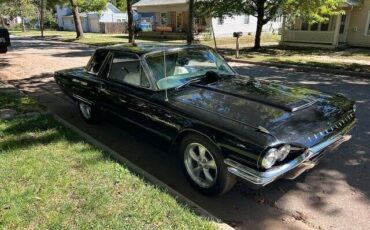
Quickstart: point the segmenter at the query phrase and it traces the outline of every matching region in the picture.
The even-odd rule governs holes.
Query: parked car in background
[[[7,53],[7,47],[11,45],[10,38],[8,30],[4,28],[0,28],[0,53]]]
[[[234,186],[236,178],[242,178],[254,187],[262,187],[282,177],[295,178],[306,170],[314,167],[325,152],[350,139],[347,134],[356,123],[354,102],[340,95],[332,95],[301,87],[294,87],[267,81],[259,81],[250,77],[237,74],[220,55],[207,46],[164,46],[160,44],[148,44],[135,46],[116,46],[97,49],[86,67],[70,69],[56,72],[54,78],[61,89],[77,103],[83,119],[90,123],[98,122],[101,112],[109,112],[150,132],[166,140],[171,149],[177,152],[186,177],[194,188],[205,194],[214,195],[224,193]]]

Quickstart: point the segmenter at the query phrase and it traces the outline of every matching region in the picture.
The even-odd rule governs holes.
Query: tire
[[[78,101],[77,105],[80,112],[81,117],[88,123],[91,124],[97,124],[100,120],[99,111],[93,106],[92,106],[80,101]]]
[[[212,142],[202,135],[194,134],[185,137],[181,143],[179,152],[180,154],[181,164],[185,175],[190,184],[198,191],[206,195],[213,196],[220,195],[230,190],[235,184],[236,180],[235,176],[229,173],[225,164],[224,163],[224,158],[220,151]],[[191,152],[196,154],[194,156]],[[200,153],[204,151],[204,154]]]

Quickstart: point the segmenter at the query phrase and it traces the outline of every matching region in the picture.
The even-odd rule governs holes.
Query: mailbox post
[[[239,38],[244,34],[241,32],[234,32],[233,35],[234,38],[235,36],[236,40],[236,57],[238,60],[239,56]]]

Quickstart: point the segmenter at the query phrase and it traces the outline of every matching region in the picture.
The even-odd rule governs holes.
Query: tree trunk
[[[261,37],[263,25],[265,24],[264,21],[265,4],[265,0],[259,0],[256,5],[257,7],[257,25],[255,37],[255,42],[254,47],[253,49],[257,50],[261,48]]]
[[[213,25],[212,16],[209,16],[211,20],[210,21],[211,25],[212,35],[214,41],[214,45],[217,52],[218,49],[217,44],[217,40],[216,39]]]
[[[41,37],[44,37],[44,0],[41,0],[41,4],[40,15],[40,23]]]
[[[262,29],[264,24],[263,23],[263,18],[262,20],[258,19],[257,22],[257,27],[255,37],[255,42],[254,47],[253,49],[257,50],[261,48],[261,39]]]
[[[128,42],[132,44],[135,44],[134,27],[133,18],[132,1],[133,0],[127,0],[127,5],[128,23],[128,34],[129,32],[128,38]]]
[[[83,38],[84,36],[84,34],[81,21],[80,18],[79,11],[77,3],[77,0],[70,0],[70,3],[72,7],[72,12],[74,20],[76,32],[76,38],[79,39]]]
[[[22,32],[25,32],[26,31],[24,19],[23,12],[22,8],[20,11],[21,22],[22,28]]]
[[[193,27],[194,19],[194,0],[189,0],[189,6],[188,23],[188,29],[187,40],[187,44],[190,45],[193,43],[194,37]]]
[[[25,32],[26,30],[24,17],[22,15],[21,20],[22,28],[22,32]]]
[[[0,15],[1,23],[3,28],[6,28],[6,26],[3,15]]]

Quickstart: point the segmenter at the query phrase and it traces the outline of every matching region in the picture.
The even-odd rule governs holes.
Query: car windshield
[[[150,54],[146,57],[146,61],[151,71],[157,85],[160,90],[178,87],[194,79],[204,77],[208,71],[213,71],[222,74],[236,74],[221,57],[215,52],[212,49],[195,47],[190,47],[188,48],[174,49]]]

